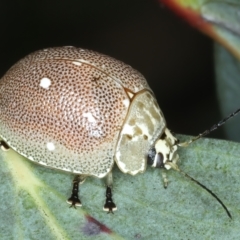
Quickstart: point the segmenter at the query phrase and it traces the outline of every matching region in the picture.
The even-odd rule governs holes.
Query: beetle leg
[[[82,184],[85,180],[86,177],[80,176],[82,175],[79,175],[75,176],[75,177],[73,181],[73,186],[72,193],[71,197],[67,200],[67,204],[68,202],[71,206],[69,207],[73,207],[76,208],[76,206],[82,206],[81,202],[78,195],[79,189],[79,184]]]
[[[112,199],[112,182],[113,184],[112,172],[111,172],[107,175],[106,180],[107,187],[106,190],[106,200],[105,204],[103,208],[103,210],[108,212],[109,213],[113,213],[113,211],[117,210],[117,208],[115,204]]]
[[[166,172],[163,170],[162,175],[164,186],[165,190],[166,189],[168,185],[168,181]]]
[[[9,150],[9,146],[2,140],[0,140],[0,146],[1,150],[5,151]]]
[[[162,176],[165,190],[167,188],[168,184],[167,173],[165,172],[171,168],[175,168],[172,166],[176,166],[177,168],[177,163],[179,159],[178,153],[177,155],[176,153],[174,157],[173,157],[171,161],[169,161],[165,162],[164,167],[162,174]],[[165,167],[168,166],[168,168]]]

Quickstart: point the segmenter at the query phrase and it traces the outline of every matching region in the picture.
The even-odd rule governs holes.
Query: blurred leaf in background
[[[193,26],[197,28],[211,37],[216,41],[215,54],[216,85],[218,97],[222,114],[222,117],[224,117],[236,109],[240,107],[240,4],[239,0],[220,0],[222,1],[214,0],[209,1],[207,0],[191,0],[187,1],[183,0],[160,0],[165,4],[189,22]],[[240,117],[236,117],[231,123],[224,126],[228,138],[236,141],[240,141]]]

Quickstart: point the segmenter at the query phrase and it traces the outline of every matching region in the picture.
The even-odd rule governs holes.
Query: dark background
[[[123,61],[140,71],[146,78],[157,97],[159,104],[165,115],[170,129],[177,133],[196,135],[220,120],[220,115],[214,85],[213,45],[211,40],[194,29],[155,0],[80,0],[16,1],[0,0],[0,23],[1,27],[0,42],[0,77],[17,61],[32,51],[52,46],[73,45],[79,47],[91,49],[111,56]],[[209,136],[224,138],[223,131],[220,130]]]

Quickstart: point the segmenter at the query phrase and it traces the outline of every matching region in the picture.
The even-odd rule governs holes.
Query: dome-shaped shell
[[[97,70],[104,73],[109,76],[120,84],[125,88],[135,93],[143,89],[150,89],[143,75],[134,69],[130,66],[120,61],[106,55],[90,50],[82,49],[69,46],[70,47],[62,47],[50,48],[34,52],[35,53],[30,54],[21,60],[15,65],[13,67],[20,65],[21,66],[25,65],[28,67],[34,62],[44,61],[45,62],[57,61],[57,60],[69,62],[75,62],[76,65],[79,65],[79,62],[86,65],[91,66],[98,72]]]
[[[151,91],[144,77],[138,72],[129,66],[110,57],[92,51],[70,47],[60,47],[47,49],[33,53],[16,63],[4,76],[0,82],[0,135],[10,147],[29,159],[43,165],[54,168],[72,172],[100,177],[104,177],[112,168],[114,161],[116,145],[131,103],[132,96],[143,90]]]

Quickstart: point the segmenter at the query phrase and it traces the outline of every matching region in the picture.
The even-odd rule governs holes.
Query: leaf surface
[[[90,177],[80,186],[80,194],[83,207],[75,209],[68,206],[66,200],[70,195],[73,175],[44,167],[31,162],[12,151],[0,152],[0,177],[1,181],[0,190],[1,198],[0,239],[97,239],[137,239],[240,239],[240,225],[240,183],[239,179],[240,171],[239,159],[240,155],[240,143],[209,139],[203,139],[196,142],[189,147],[179,149],[180,160],[179,167],[213,191],[225,204],[234,218],[230,220],[221,205],[209,194],[203,189],[174,170],[168,171],[169,185],[167,189],[163,188],[161,173],[159,169],[148,168],[144,174],[139,174],[135,177],[123,174],[115,167],[114,172],[114,181],[113,198],[119,210],[112,214],[106,214],[102,209],[105,199],[105,185],[102,179]],[[178,135],[180,140],[186,139],[186,136]]]

